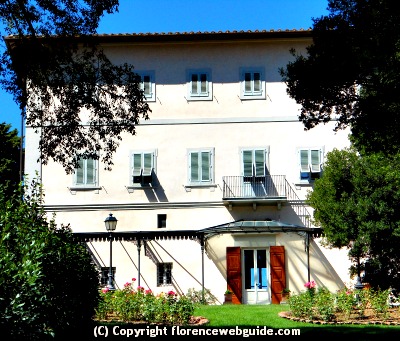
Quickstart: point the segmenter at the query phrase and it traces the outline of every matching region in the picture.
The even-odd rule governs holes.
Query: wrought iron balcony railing
[[[246,199],[255,198],[259,199],[263,198],[266,199],[287,198],[287,183],[285,175],[268,175],[266,176],[224,176],[223,179],[223,199]]]

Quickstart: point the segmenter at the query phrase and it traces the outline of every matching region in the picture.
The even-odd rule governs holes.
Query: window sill
[[[241,95],[240,98],[240,100],[264,100],[266,99],[265,95]]]
[[[125,186],[129,193],[133,193],[135,189],[136,190],[142,190],[155,189],[156,187],[157,186],[149,185],[143,185],[139,184],[137,185],[131,185]]]
[[[206,95],[208,96],[189,96],[185,99],[189,102],[190,101],[212,101],[213,99],[211,95]]]
[[[184,187],[186,191],[187,192],[191,192],[192,189],[200,189],[209,188],[211,192],[214,192],[217,185],[215,184],[194,184],[192,185],[185,185]]]
[[[102,187],[96,186],[70,186],[72,187],[68,187],[69,191],[73,194],[76,194],[76,192],[93,191],[97,193],[97,194],[99,193],[98,191],[102,189]]]
[[[293,184],[298,188],[303,187],[308,187],[313,186],[314,182],[315,181],[299,181]]]

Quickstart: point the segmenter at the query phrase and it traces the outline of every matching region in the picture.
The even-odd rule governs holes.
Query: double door
[[[253,304],[266,304],[270,303],[270,282],[268,265],[269,263],[268,251],[265,247],[261,249],[243,249],[243,268],[244,302],[242,303]]]

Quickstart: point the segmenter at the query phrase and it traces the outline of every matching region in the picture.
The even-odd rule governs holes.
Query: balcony
[[[227,176],[223,177],[223,200],[227,205],[240,204],[245,204],[249,203],[253,204],[275,205],[287,200],[287,188],[288,184],[284,175],[268,175],[266,176],[254,177],[240,176]]]

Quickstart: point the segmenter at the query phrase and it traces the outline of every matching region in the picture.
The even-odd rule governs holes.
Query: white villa
[[[321,175],[327,152],[349,146],[348,131],[333,132],[335,121],[306,131],[298,118],[300,108],[287,94],[278,69],[286,66],[291,57],[289,50],[305,51],[305,47],[312,43],[311,30],[270,31],[122,34],[100,35],[96,37],[111,60],[116,63],[131,63],[142,78],[144,93],[152,111],[149,120],[142,120],[138,126],[136,136],[123,135],[123,140],[115,155],[112,170],[106,171],[92,159],[82,161],[82,167],[73,175],[67,175],[61,165],[50,161],[48,165],[39,164],[38,135],[27,125],[25,171],[31,180],[37,170],[45,191],[45,208],[50,217],[55,212],[57,223],[70,224],[77,236],[86,242],[101,273],[99,280],[103,286],[107,285],[111,256],[115,288],[121,288],[134,277],[137,284],[156,293],[172,290],[183,295],[190,289],[208,289],[222,304],[227,287],[233,291],[233,302],[237,304],[279,304],[283,287],[295,292],[304,290],[304,284],[312,280],[334,292],[349,282],[347,251],[329,250],[320,245],[321,230],[311,224],[312,209],[304,204],[307,191],[312,190],[314,180]],[[110,234],[106,231],[104,221],[110,214],[118,220],[116,230]]]

